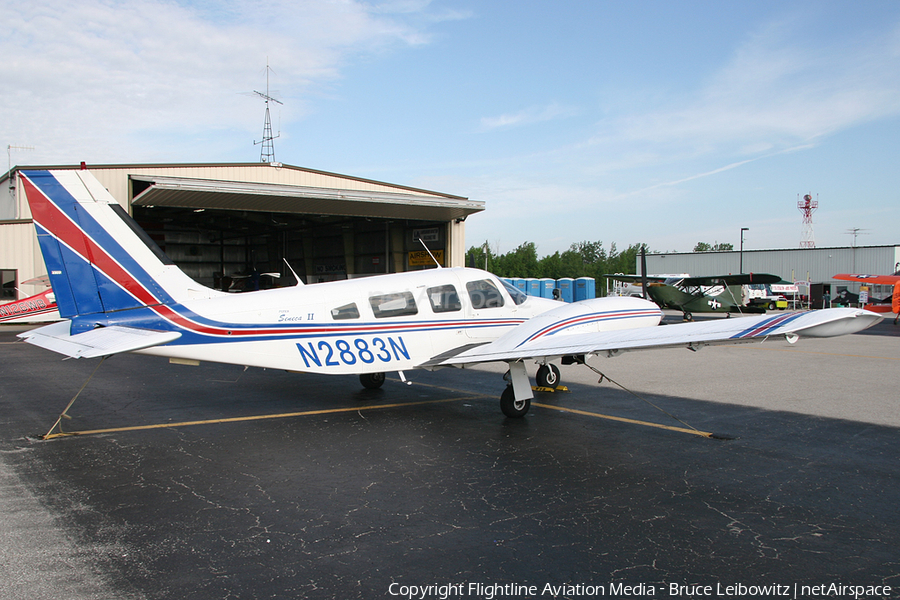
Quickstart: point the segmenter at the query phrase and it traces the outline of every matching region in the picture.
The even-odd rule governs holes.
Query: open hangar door
[[[419,238],[445,267],[447,251],[447,223],[436,221],[400,220],[370,217],[355,217],[179,207],[133,205],[132,216],[170,258],[193,279],[209,287],[242,291],[295,285],[292,268],[305,283],[311,283],[433,267]]]
[[[164,176],[130,175],[130,213],[174,262],[199,283],[215,288],[238,290],[293,285],[296,281],[284,261],[307,283],[434,267],[419,239],[423,239],[440,264],[449,267],[453,249],[464,255],[464,219],[484,209],[484,203],[460,197],[409,188],[378,189],[374,182],[360,182],[373,189],[350,189]],[[278,279],[265,273],[283,274]]]

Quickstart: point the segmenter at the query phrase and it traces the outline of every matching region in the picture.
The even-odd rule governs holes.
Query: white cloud
[[[257,101],[239,94],[265,88],[265,66],[267,58],[274,69],[273,88],[292,90],[282,114],[288,122],[304,114],[300,93],[338,78],[345,63],[358,55],[427,42],[426,17],[416,18],[415,11],[427,11],[427,3],[406,4],[398,15],[382,5],[378,10],[359,2],[282,1],[181,4],[159,0],[128,0],[121,2],[51,0],[0,6],[0,17],[7,33],[0,39],[0,80],[0,108],[4,117],[0,137],[6,143],[31,145],[37,149],[26,157],[28,162],[70,162],[79,158],[97,161],[147,160],[164,152],[167,160],[196,159],[195,148],[189,148],[191,136],[206,136],[205,154],[228,154],[229,137],[243,139],[261,130],[262,108]],[[141,138],[149,136],[164,145],[149,150]]]
[[[617,154],[627,154],[637,148],[650,144],[658,153],[671,159],[726,154],[733,158],[757,156],[816,142],[824,137],[853,126],[900,114],[900,65],[896,32],[868,40],[837,43],[777,23],[755,34],[735,52],[730,61],[710,77],[705,85],[695,93],[664,107],[637,114],[626,114],[601,122],[599,133],[590,140],[590,145],[606,148],[615,146]]]

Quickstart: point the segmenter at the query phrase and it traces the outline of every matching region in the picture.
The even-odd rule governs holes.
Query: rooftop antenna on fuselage
[[[264,163],[275,163],[274,147],[273,140],[280,137],[280,132],[273,136],[269,107],[270,101],[283,105],[283,103],[272,96],[269,90],[269,72],[274,70],[270,68],[267,59],[266,72],[266,93],[264,93],[254,90],[255,94],[264,99],[266,107],[263,137],[260,142],[254,141],[254,145],[262,144],[260,160]]]
[[[434,262],[439,270],[444,267],[437,261],[435,257],[430,250],[423,239],[420,236],[418,239],[425,249],[428,254]]]

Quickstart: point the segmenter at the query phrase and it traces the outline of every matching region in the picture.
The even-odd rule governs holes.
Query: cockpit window
[[[452,312],[461,310],[461,303],[456,288],[452,285],[443,285],[429,288],[425,291],[435,313]]]
[[[474,309],[496,308],[504,306],[504,300],[502,295],[495,285],[490,280],[479,280],[466,283],[467,291],[471,302]]]
[[[346,305],[331,309],[332,318],[336,320],[355,319],[359,318],[360,316],[356,303],[351,303]]]
[[[373,296],[368,299],[371,305],[375,318],[382,318],[413,315],[417,314],[417,307],[414,299],[412,293],[408,292],[397,293]]]
[[[512,298],[516,305],[520,305],[524,303],[527,299],[527,295],[520,290],[516,287],[506,281],[501,279],[501,284],[502,282],[505,288]]]

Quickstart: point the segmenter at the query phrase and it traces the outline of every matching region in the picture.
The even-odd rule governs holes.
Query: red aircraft
[[[13,323],[30,323],[58,321],[60,317],[54,295],[50,288],[40,293],[24,299],[0,305],[0,323],[4,324]]]
[[[860,282],[874,284],[893,285],[892,303],[890,308],[890,312],[896,313],[894,324],[896,325],[900,316],[900,271],[892,275],[849,274],[839,274],[834,276],[835,279]],[[865,306],[865,309],[875,312],[889,312],[886,305],[869,304]]]

